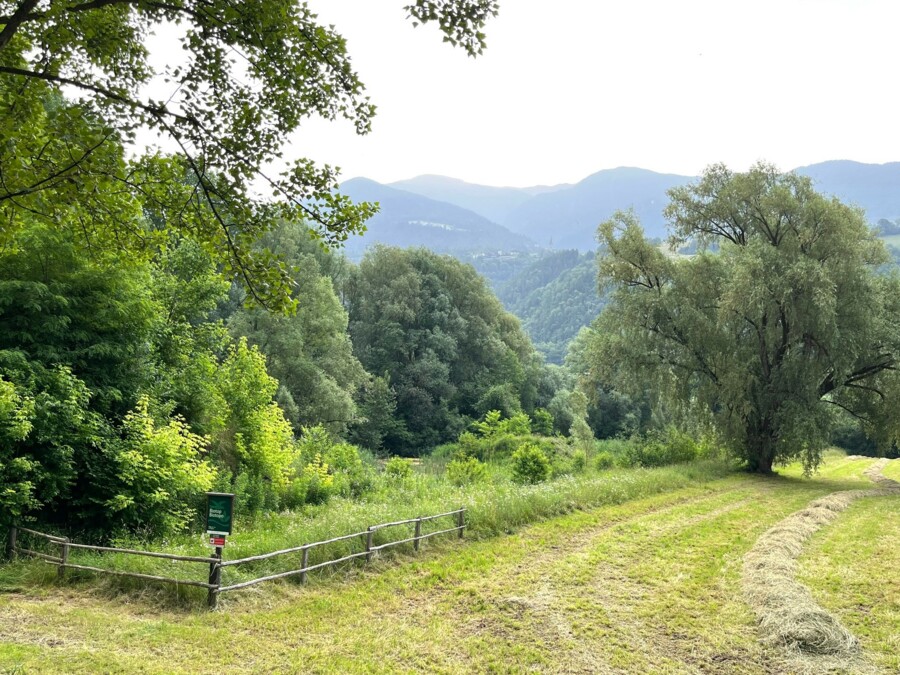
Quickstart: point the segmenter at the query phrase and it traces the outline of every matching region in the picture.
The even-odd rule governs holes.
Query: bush
[[[615,457],[608,451],[602,451],[597,454],[594,462],[596,470],[602,471],[612,469],[615,465]]]
[[[447,479],[453,484],[457,486],[461,486],[483,481],[487,476],[487,472],[485,464],[473,457],[462,459],[453,459],[447,466]]]
[[[141,529],[158,534],[168,534],[184,528],[194,518],[197,498],[212,487],[214,480],[214,470],[201,456],[204,439],[190,432],[185,422],[179,418],[167,420],[164,425],[158,425],[149,412],[149,398],[145,396],[139,399],[135,410],[127,414],[123,423],[124,437],[114,448],[112,456],[120,482],[114,495],[103,504],[129,529]]]
[[[336,491],[335,478],[329,471],[329,466],[317,453],[303,468],[300,474],[292,483],[285,505],[289,508],[296,508],[305,504],[322,504],[328,501]]]
[[[697,444],[689,435],[671,427],[663,432],[650,432],[642,438],[632,439],[622,456],[621,462],[624,466],[633,467],[657,467],[692,461],[698,458],[700,448]]]
[[[513,477],[516,482],[531,484],[539,483],[549,478],[551,471],[551,463],[543,451],[537,446],[531,443],[524,443],[512,454],[512,467]]]
[[[532,432],[539,435],[549,436],[553,434],[554,420],[552,414],[544,408],[536,408],[533,413],[532,418]]]
[[[367,467],[362,458],[358,447],[347,443],[336,443],[327,448],[323,458],[334,477],[334,491],[342,496],[357,497],[372,489],[374,483],[371,470]]]
[[[572,471],[576,473],[580,473],[583,472],[587,464],[587,456],[584,450],[579,449],[572,453],[571,463]]]
[[[410,460],[400,457],[391,457],[386,463],[384,468],[385,474],[392,478],[399,480],[403,480],[411,476],[412,472],[412,465]]]

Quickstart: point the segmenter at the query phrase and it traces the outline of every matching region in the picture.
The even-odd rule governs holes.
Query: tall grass
[[[467,538],[483,538],[511,532],[522,526],[575,510],[615,504],[714,480],[732,472],[733,465],[719,461],[704,461],[667,467],[620,469],[564,476],[536,485],[518,485],[497,471],[488,482],[455,487],[427,466],[406,479],[382,478],[377,489],[360,499],[335,498],[322,505],[308,505],[296,511],[265,514],[239,520],[225,550],[226,561],[325,540],[341,535],[364,531],[371,525],[445,512],[464,506],[467,510]],[[73,563],[186,579],[205,580],[205,565],[131,556],[73,551],[70,559]],[[225,568],[222,581],[225,585],[300,567],[299,552],[259,562]],[[119,540],[116,545],[190,555],[208,555],[210,550],[196,533],[150,542]],[[28,561],[0,572],[0,586],[16,583],[34,583],[52,578],[53,569],[43,563]],[[362,537],[311,550],[310,564],[364,550]],[[412,526],[377,531],[374,536],[375,545],[411,536]],[[425,524],[423,534],[454,526],[448,519]],[[135,587],[137,583],[114,577],[105,577],[114,588]],[[201,597],[202,589],[178,589],[182,597]]]

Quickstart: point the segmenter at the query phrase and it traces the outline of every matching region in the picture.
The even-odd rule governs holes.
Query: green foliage
[[[602,451],[597,453],[594,459],[594,466],[599,471],[609,470],[615,466],[615,457],[608,451]]]
[[[404,480],[408,478],[412,475],[412,465],[410,460],[402,457],[392,457],[385,462],[384,470],[385,474],[391,478],[397,480]]]
[[[448,463],[446,471],[447,479],[454,485],[460,486],[483,481],[487,478],[487,472],[486,465],[474,457],[466,457],[453,459]]]
[[[506,398],[513,391],[521,409],[532,410],[537,396],[541,367],[532,347],[515,318],[507,313],[472,268],[457,261],[421,249],[403,250],[380,247],[368,252],[348,284],[347,295],[354,352],[369,372],[386,375],[396,393],[398,428],[405,430],[402,437],[395,432],[385,436],[384,446],[411,454],[455,438],[472,417],[481,415],[476,406],[493,387]]]
[[[663,432],[650,432],[643,436],[632,439],[627,445],[620,459],[621,465],[629,467],[656,467],[693,461],[701,455],[701,448],[690,436],[671,427]]]
[[[531,416],[532,420],[531,425],[533,433],[540,435],[549,436],[553,434],[554,421],[553,416],[549,411],[543,408],[536,408]]]
[[[328,487],[330,492],[346,497],[359,497],[374,488],[374,480],[372,468],[363,458],[356,446],[341,442],[336,442],[324,426],[304,427],[298,444],[299,456],[294,469],[304,475],[310,465],[315,474],[319,475],[323,465],[331,478]],[[297,501],[295,493],[295,505],[304,503],[303,499]]]
[[[267,373],[265,359],[261,352],[243,338],[230,347],[218,371],[218,383],[222,398],[228,404],[222,428],[213,439],[212,457],[235,475],[247,470],[253,481],[265,480],[276,493],[287,485],[297,453],[290,425],[273,399],[278,382]]]
[[[605,298],[598,294],[596,280],[597,271],[596,256],[594,252],[580,253],[574,249],[549,253],[526,267],[499,287],[497,293],[506,308],[522,319],[523,326],[535,343],[536,347],[550,363],[561,364],[566,354],[567,346],[581,328],[590,324],[603,309]]]
[[[182,529],[196,517],[196,507],[203,493],[212,489],[215,471],[201,456],[205,440],[191,433],[183,421],[177,418],[169,420],[162,426],[157,425],[149,411],[149,399],[145,396],[138,401],[136,409],[125,416],[123,423],[123,438],[111,446],[117,481],[114,494],[104,502],[114,521],[132,531],[139,530],[158,535],[174,532]]]
[[[326,502],[332,494],[334,485],[334,476],[329,473],[329,465],[316,453],[303,468],[302,473],[294,486],[304,498],[301,503],[318,504]]]
[[[520,446],[513,454],[511,460],[513,476],[515,482],[531,484],[542,482],[548,479],[551,473],[551,464],[545,453],[536,445],[531,443],[527,443]]]
[[[580,473],[584,471],[588,462],[587,453],[582,449],[577,449],[572,454],[571,463],[572,471],[576,473]]]
[[[531,431],[531,421],[526,413],[519,413],[507,418],[502,418],[502,413],[498,410],[492,410],[487,412],[481,420],[472,423],[472,427],[481,437],[489,439],[503,435],[520,436],[530,435]]]
[[[114,261],[92,262],[65,231],[47,226],[33,225],[21,231],[14,248],[0,252],[0,349],[19,350],[29,359],[51,368],[61,365],[70,368],[91,392],[91,407],[102,414],[123,415],[136,401],[138,391],[152,381],[152,369],[148,347],[151,342],[154,318],[159,309],[151,297],[148,266]]]
[[[631,396],[615,389],[603,379],[602,370],[598,365],[603,357],[596,352],[599,343],[594,327],[583,327],[569,344],[565,362],[566,368],[573,378],[575,387],[587,396],[586,416],[585,420],[596,438],[603,439],[638,433],[650,425],[650,409],[648,393],[644,392]],[[571,420],[566,429],[571,431],[576,415],[569,407]],[[557,401],[556,405],[561,405],[563,401]]]
[[[397,396],[389,381],[388,376],[374,377],[369,383],[364,383],[360,390],[358,408],[359,417],[351,424],[349,435],[351,441],[378,453],[383,450],[386,439],[390,439],[403,445],[407,440],[405,424],[397,415]]]
[[[34,402],[28,397],[20,394],[14,384],[4,381],[0,376],[0,505],[5,516],[2,518],[3,524],[9,524],[9,519],[15,519],[39,505],[35,492],[35,470],[40,468],[35,460],[22,456],[16,456],[12,451],[16,443],[26,439],[33,427],[31,421],[34,414]]]
[[[702,251],[691,258],[670,258],[647,241],[633,215],[621,213],[599,227],[605,253],[600,272],[602,282],[615,288],[612,301],[595,326],[594,364],[603,379],[630,393],[652,391],[674,418],[711,418],[724,441],[754,470],[768,473],[774,464],[801,458],[809,471],[816,466],[827,443],[836,409],[847,409],[866,420],[869,431],[885,446],[900,436],[900,377],[895,366],[900,352],[900,277],[879,273],[888,256],[859,211],[817,194],[808,179],[761,164],[740,175],[715,165],[694,185],[672,189],[666,214],[671,224],[673,246],[696,240]]]
[[[573,417],[570,429],[570,435],[576,445],[581,451],[586,453],[593,448],[595,440],[593,433],[587,422],[587,407],[588,401],[583,392],[576,390],[570,394],[570,407]]]
[[[259,308],[239,310],[229,318],[229,327],[233,335],[245,337],[265,354],[268,372],[282,385],[277,395],[295,430],[299,431],[303,426],[324,422],[336,433],[343,433],[357,412],[354,396],[367,377],[360,363],[354,356],[347,331],[348,317],[336,294],[331,280],[323,271],[322,267],[333,267],[330,254],[323,252],[312,238],[310,230],[298,224],[282,224],[262,240],[262,244],[281,256],[291,268],[292,297],[297,303],[296,311],[288,316],[273,314]]]
[[[3,379],[3,390],[5,417],[0,428],[0,460],[2,467],[0,489],[11,516],[31,515],[42,510],[53,514],[71,500],[75,505],[70,508],[72,521],[91,511],[89,498],[95,494],[95,486],[85,482],[86,491],[77,488],[86,466],[95,469],[94,481],[98,481],[112,469],[97,455],[111,435],[102,418],[90,410],[90,391],[67,367],[44,368],[41,364],[28,360],[22,352],[0,351],[0,375]]]
[[[521,412],[521,402],[520,404],[518,393],[513,385],[509,383],[506,383],[492,386],[486,390],[477,403],[475,407],[475,411],[483,414],[492,411],[499,411],[504,417],[511,417]]]

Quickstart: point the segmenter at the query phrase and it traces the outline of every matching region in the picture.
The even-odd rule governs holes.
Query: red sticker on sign
[[[227,539],[223,536],[210,536],[209,544],[212,546],[220,547],[225,545]]]

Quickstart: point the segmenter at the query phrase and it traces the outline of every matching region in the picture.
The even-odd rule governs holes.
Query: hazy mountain
[[[422,176],[393,184],[405,189],[469,209],[502,224],[510,230],[526,235],[541,246],[559,249],[574,248],[591,251],[596,245],[595,234],[597,225],[618,209],[634,208],[650,237],[664,237],[666,233],[661,211],[668,202],[666,191],[672,187],[692,181],[695,177],[658,173],[644,169],[623,167],[598,172],[573,185],[527,188],[501,188],[477,185],[441,176]],[[883,218],[893,220],[900,218],[900,162],[877,165],[842,160],[825,162],[795,169],[797,173],[812,177],[818,190],[864,208],[870,221],[874,223]]]
[[[881,164],[867,164],[846,160],[835,160],[798,168],[794,172],[813,178],[817,191],[836,196],[843,201],[863,207],[869,221],[874,223],[883,218],[893,220],[900,217],[900,162]]]
[[[571,187],[535,196],[515,209],[503,223],[509,229],[529,237],[540,245],[558,248],[576,248],[583,251],[595,249],[596,245],[595,233],[599,223],[610,217],[616,210],[633,208],[640,219],[649,237],[666,236],[662,212],[668,200],[666,190],[690,182],[692,177],[658,173],[642,169],[624,167],[597,172]]]
[[[345,253],[352,259],[359,259],[367,247],[379,243],[403,247],[422,246],[438,252],[459,255],[486,252],[526,251],[535,248],[533,242],[467,209],[380,184],[364,178],[356,178],[341,184],[341,192],[358,201],[378,201],[382,210],[367,223],[368,230],[364,235],[352,237],[345,244]]]
[[[436,175],[423,175],[389,184],[389,186],[418,194],[433,199],[450,203],[472,211],[496,223],[502,223],[513,210],[536,195],[569,187],[568,185],[548,186],[537,186],[522,188],[485,186],[466,182],[458,179]]]

